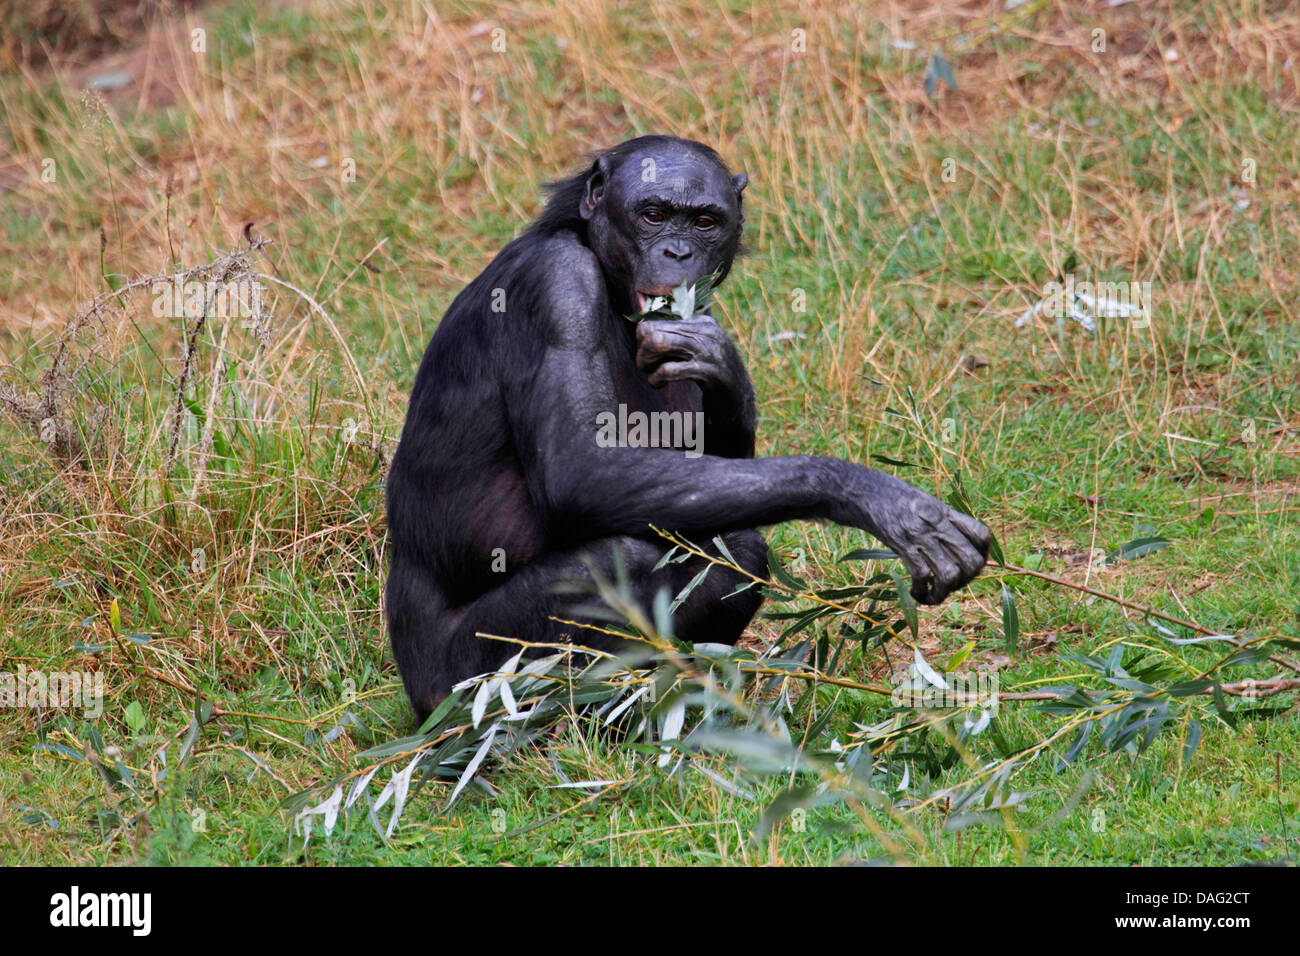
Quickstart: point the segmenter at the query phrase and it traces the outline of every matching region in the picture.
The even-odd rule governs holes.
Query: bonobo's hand
[[[948,594],[971,581],[984,566],[990,543],[990,532],[981,522],[955,510],[936,498],[892,476],[872,471],[866,505],[869,516],[869,530],[896,553],[912,576],[911,595],[922,604],[939,604]]]
[[[736,389],[743,373],[743,364],[737,349],[726,333],[711,316],[701,314],[682,320],[642,320],[636,327],[638,349],[636,359],[638,367],[649,376],[650,384],[658,388],[671,381],[694,380],[706,389]]]

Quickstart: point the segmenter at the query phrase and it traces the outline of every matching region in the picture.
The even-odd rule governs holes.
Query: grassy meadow
[[[1004,3],[576,2],[273,0],[175,5],[143,27],[89,31],[71,50],[39,41],[41,1],[0,15],[0,294],[0,671],[102,674],[102,714],[58,706],[0,708],[0,861],[10,864],[821,864],[881,860],[931,865],[1294,863],[1300,854],[1300,495],[1300,12],[1286,2]],[[998,539],[1006,561],[885,644],[862,640],[790,687],[789,729],[821,755],[888,721],[909,729],[873,751],[889,808],[865,798],[812,804],[754,836],[766,809],[799,775],[779,773],[737,785],[724,759],[709,773],[670,769],[574,716],[492,768],[445,812],[454,777],[416,789],[390,834],[387,812],[345,814],[329,836],[294,837],[288,798],[368,765],[363,752],[414,733],[383,629],[384,477],[422,350],[452,298],[541,207],[542,184],[581,166],[593,150],[651,131],[703,140],[748,177],[745,257],[718,293],[715,313],[746,354],[759,399],[759,454],[829,454],[875,465],[946,498],[957,488]],[[879,691],[918,651],[937,668],[995,675],[1004,698],[991,727],[960,739],[909,724]],[[1131,689],[1133,680],[1170,688],[1168,718],[1123,740],[1079,739],[1047,688]],[[860,585],[865,565],[838,559],[876,542],[853,530],[805,522],[768,530],[784,565],[817,590]],[[262,288],[251,315],[203,320],[159,305],[162,277]],[[1033,307],[1064,277],[1149,289],[1141,316],[1101,306],[1074,318]],[[1013,761],[1015,800],[958,826],[949,791]],[[785,619],[757,619],[745,644],[758,650],[784,640]],[[842,639],[827,618],[808,630],[824,648]],[[400,763],[380,767],[372,796]]]

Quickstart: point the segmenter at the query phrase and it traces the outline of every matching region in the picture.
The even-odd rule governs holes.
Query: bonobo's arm
[[[697,382],[703,392],[704,430],[704,452],[708,454],[731,458],[752,458],[755,450],[756,406],[753,387],[738,348],[717,322],[709,315],[702,314],[683,320],[644,320],[637,325],[637,364],[656,388],[671,381],[690,380]]]
[[[708,455],[689,460],[678,450],[646,448],[602,448],[596,442],[598,413],[616,410],[618,399],[610,367],[597,344],[613,318],[605,306],[603,278],[589,251],[575,242],[549,256],[549,274],[533,317],[542,351],[534,376],[511,387],[507,409],[531,494],[556,536],[568,528],[581,528],[589,535],[644,534],[650,524],[687,534],[711,534],[798,519],[822,518],[869,531],[897,553],[913,577],[913,595],[924,603],[936,603],[974,577],[984,565],[990,535],[982,524],[892,476],[833,458],[792,457],[731,459]]]

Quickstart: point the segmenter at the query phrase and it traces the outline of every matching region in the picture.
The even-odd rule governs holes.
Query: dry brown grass
[[[1120,145],[1052,111],[1065,96],[1091,90],[1103,105],[1145,106],[1170,130],[1206,106],[1203,95],[1231,77],[1253,76],[1278,110],[1296,108],[1300,17],[1293,9],[1214,8],[1214,34],[1187,26],[1196,11],[1177,14],[1166,4],[1051,4],[1029,16],[999,15],[997,2],[944,5],[823,3],[730,16],[703,2],[651,4],[652,21],[638,29],[600,3],[556,5],[533,2],[492,12],[490,21],[467,14],[444,18],[422,2],[389,13],[363,3],[372,33],[365,57],[343,69],[320,61],[311,84],[283,69],[309,45],[337,47],[340,37],[258,36],[255,60],[229,65],[216,49],[195,57],[174,21],[157,26],[138,44],[114,55],[131,61],[148,51],[154,72],[185,65],[167,84],[191,121],[187,135],[145,158],[133,142],[140,125],[117,114],[142,100],[130,90],[104,112],[92,104],[79,119],[56,114],[40,133],[9,112],[8,201],[39,220],[47,247],[72,257],[72,269],[36,286],[13,272],[0,278],[6,293],[0,328],[46,325],[98,285],[98,249],[74,229],[88,216],[105,221],[114,268],[149,272],[164,255],[193,256],[217,237],[233,240],[246,221],[263,222],[273,239],[290,241],[289,223],[308,215],[336,222],[331,206],[362,210],[386,177],[399,174],[426,179],[427,230],[455,228],[489,206],[521,221],[536,204],[535,183],[568,168],[574,157],[638,131],[668,129],[712,142],[752,174],[757,201],[778,190],[782,201],[821,205],[832,223],[852,197],[819,198],[816,170],[851,165],[863,153],[891,197],[898,182],[923,178],[934,195],[943,191],[925,144],[935,135],[955,140],[1016,121],[1021,135],[1059,143],[1071,153],[1060,172],[1078,176],[1078,163],[1105,155]],[[1118,176],[1102,184],[1083,182],[1068,231],[1080,252],[1102,247],[1120,261],[1139,261],[1194,224],[1150,203],[1132,183]],[[920,52],[942,43],[957,64],[960,90],[929,101],[919,83]],[[537,83],[537,68],[519,49],[532,36],[562,45],[567,68],[553,88]],[[36,181],[47,138],[62,145],[87,174],[53,188]],[[755,245],[809,246],[810,236],[780,217],[757,216]],[[879,66],[866,62],[862,51],[879,49],[881,25],[919,48]],[[465,267],[411,251],[422,273],[451,287],[467,278]],[[1198,220],[1213,224],[1229,204],[1222,182],[1211,182]],[[962,168],[991,189],[1008,181],[1007,171],[961,157]],[[337,160],[354,154],[363,175],[348,189],[338,183]],[[708,43],[689,42],[663,25],[708,23]],[[1089,30],[1106,29],[1112,56],[1089,53]],[[1267,185],[1281,193],[1295,188],[1294,171],[1277,169]],[[991,38],[1010,35],[1034,42],[1032,59]],[[60,74],[74,102],[86,69]],[[807,54],[791,53],[790,30],[807,30]],[[492,53],[490,30],[506,30],[507,54]],[[1063,234],[1054,217],[1044,217],[1044,237]],[[960,30],[972,37],[967,51],[952,46]],[[10,262],[32,246],[0,248]],[[897,202],[892,213],[904,219],[918,211]],[[731,86],[745,91],[742,98],[718,95]],[[203,25],[202,10],[183,24]],[[307,164],[327,156],[325,170]]]

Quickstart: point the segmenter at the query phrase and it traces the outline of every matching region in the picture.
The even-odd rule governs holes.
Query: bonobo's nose
[[[664,256],[675,261],[685,261],[691,258],[692,253],[692,249],[689,243],[679,241],[667,243],[663,248]]]

